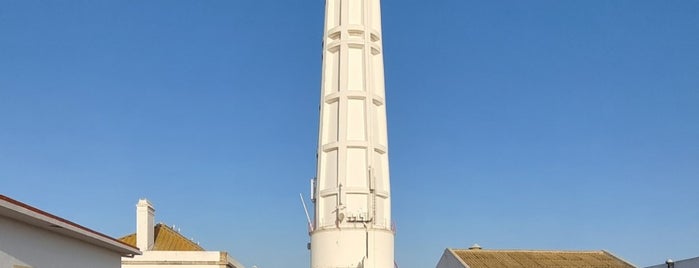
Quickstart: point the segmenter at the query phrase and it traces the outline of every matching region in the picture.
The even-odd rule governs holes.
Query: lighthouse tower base
[[[393,231],[383,229],[359,228],[333,229],[326,230],[316,230],[311,233],[311,268],[394,268],[394,235]]]

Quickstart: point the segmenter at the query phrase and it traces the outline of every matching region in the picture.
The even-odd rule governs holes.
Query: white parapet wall
[[[131,258],[123,258],[122,263],[122,268],[160,268],[167,267],[190,268],[244,268],[240,263],[231,257],[228,253],[220,251],[145,251],[142,255]]]

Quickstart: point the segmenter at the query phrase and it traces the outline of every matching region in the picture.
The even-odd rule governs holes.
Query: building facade
[[[75,268],[117,268],[121,266],[121,258],[128,259],[141,253],[138,249],[115,239],[38,209],[5,196],[0,195],[0,268],[66,267]]]
[[[666,261],[666,263],[662,264],[660,264],[648,267],[646,268],[699,268],[699,257],[695,257],[695,258],[686,259],[677,261]]]

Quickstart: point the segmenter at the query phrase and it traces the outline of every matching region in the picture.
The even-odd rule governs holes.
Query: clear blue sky
[[[397,223],[396,258],[401,268],[434,267],[445,247],[467,247],[476,242],[487,248],[560,249],[606,249],[640,266],[699,256],[699,1],[558,1],[383,0],[383,15],[394,218]],[[135,202],[145,196],[155,204],[157,221],[174,224],[209,250],[227,250],[244,264],[261,268],[308,267],[306,220],[297,193],[308,193],[308,179],[314,176],[320,77],[320,59],[324,1],[258,0],[214,1],[38,1],[1,0],[0,5],[0,193],[117,237],[135,232]]]

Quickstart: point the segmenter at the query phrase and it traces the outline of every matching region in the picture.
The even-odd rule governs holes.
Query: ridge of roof
[[[91,241],[83,241],[102,247],[109,248],[106,244],[112,246],[114,250],[119,252],[123,255],[127,255],[142,254],[135,246],[130,245],[112,237],[88,228],[63,218],[47,212],[22,202],[0,194],[0,201],[3,201],[9,204],[39,215],[40,216],[45,217],[45,219],[40,218],[35,215],[31,215],[25,212],[19,211],[5,205],[0,202],[0,207],[4,207],[27,217],[51,224],[49,227],[58,227],[74,233],[76,235],[85,237],[85,239],[91,239]],[[29,224],[36,225],[35,223],[32,223],[25,220],[16,219]],[[57,224],[49,222],[51,220],[56,221]],[[78,230],[71,230],[70,227]],[[40,228],[44,226],[36,226]],[[65,226],[57,225],[61,224]]]
[[[543,252],[550,253],[610,253],[604,250],[556,250],[534,249],[482,249],[474,250],[466,248],[449,248],[450,250],[457,251],[480,252],[522,252],[543,253]]]

